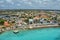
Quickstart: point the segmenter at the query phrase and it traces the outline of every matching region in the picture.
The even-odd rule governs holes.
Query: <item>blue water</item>
[[[40,29],[28,30],[19,30],[21,31],[17,34],[14,34],[13,31],[9,31],[5,32],[2,34],[0,34],[0,40],[60,40],[60,28],[42,28],[44,29]]]

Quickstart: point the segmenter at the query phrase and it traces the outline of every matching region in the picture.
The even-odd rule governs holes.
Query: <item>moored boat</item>
[[[19,30],[14,30],[13,33],[17,34],[18,32],[19,34]]]

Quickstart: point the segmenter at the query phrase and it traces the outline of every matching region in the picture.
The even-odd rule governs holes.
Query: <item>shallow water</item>
[[[20,30],[20,32],[16,34],[13,33],[13,31],[9,31],[5,32],[4,33],[0,35],[0,40],[60,40],[60,28],[42,28],[44,29],[40,29],[28,30]]]

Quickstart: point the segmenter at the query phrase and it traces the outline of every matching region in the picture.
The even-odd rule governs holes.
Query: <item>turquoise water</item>
[[[21,31],[17,34],[14,34],[13,31],[9,31],[5,32],[4,33],[0,35],[0,40],[60,40],[60,28],[42,28],[44,29],[40,29],[28,30],[19,30]]]

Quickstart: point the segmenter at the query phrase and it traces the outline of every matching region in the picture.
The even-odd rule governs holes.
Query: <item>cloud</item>
[[[0,1],[0,3],[4,3],[4,1]]]
[[[22,5],[18,3],[17,6],[21,6]]]
[[[5,0],[7,5],[7,3],[10,4],[14,5],[14,1],[12,0]]]
[[[29,0],[21,0],[25,2]]]
[[[13,5],[14,5],[14,2],[9,3]]]
[[[29,5],[32,5],[32,2],[28,2]]]
[[[27,0],[22,0],[25,5],[33,6],[32,5],[33,3],[31,1]]]
[[[11,0],[7,0],[5,1],[11,3],[13,1]]]
[[[42,1],[38,1],[38,3],[42,4]]]
[[[2,7],[6,6],[4,5],[0,5]]]
[[[48,0],[41,0],[44,1],[50,1]]]
[[[32,8],[32,7],[37,9],[38,8],[50,8],[55,9],[53,8],[58,9],[60,9],[60,0],[0,0],[0,6],[5,8],[7,8],[5,9],[10,8],[11,5],[11,8]]]

